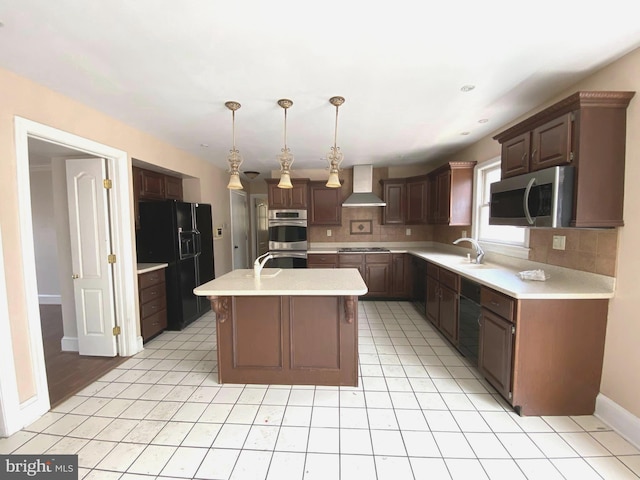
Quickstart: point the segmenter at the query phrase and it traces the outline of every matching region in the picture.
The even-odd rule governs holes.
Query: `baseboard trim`
[[[76,337],[72,337],[64,336],[61,340],[61,350],[64,351],[75,352],[79,352],[79,347],[78,338]]]
[[[640,449],[640,419],[624,408],[612,400],[601,393],[599,393],[596,399],[596,404],[595,415],[636,447]]]
[[[39,304],[48,305],[60,305],[62,304],[62,300],[61,295],[55,295],[39,294],[38,297]]]

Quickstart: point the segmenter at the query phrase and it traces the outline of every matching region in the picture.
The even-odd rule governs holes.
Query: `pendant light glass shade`
[[[339,188],[342,186],[339,177],[337,169],[335,172],[331,171],[328,180],[326,184],[326,187],[335,188]]]
[[[227,158],[229,165],[230,179],[227,188],[233,190],[242,190],[243,188],[240,178],[240,173],[239,168],[243,161],[241,156],[235,145],[235,111],[241,107],[240,103],[233,101],[229,101],[224,104],[228,109],[232,111],[232,125],[233,147]]]
[[[280,165],[281,174],[280,181],[277,186],[279,188],[290,189],[294,187],[291,182],[290,171],[291,164],[294,162],[294,158],[287,146],[287,109],[293,105],[293,101],[286,99],[281,99],[277,102],[284,110],[284,148],[280,150],[283,152],[276,157]]]
[[[233,190],[242,190],[243,186],[240,180],[239,173],[237,173],[231,172],[229,181],[227,187],[228,189]]]
[[[278,184],[278,188],[290,189],[294,188],[291,182],[290,173],[284,172],[282,172],[281,175],[280,180]]]
[[[330,172],[326,187],[333,188],[340,188],[341,186],[339,176],[340,165],[344,158],[337,144],[338,113],[339,106],[343,104],[345,100],[343,97],[337,96],[330,99],[330,103],[336,107],[336,115],[334,135],[334,144],[327,157]]]

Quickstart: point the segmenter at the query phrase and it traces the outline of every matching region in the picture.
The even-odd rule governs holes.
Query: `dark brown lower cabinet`
[[[440,331],[447,337],[449,341],[455,345],[458,345],[458,293],[455,291],[445,286],[441,282],[440,287],[440,301],[439,324]]]
[[[488,381],[506,398],[511,399],[511,378],[512,368],[513,334],[514,327],[512,323],[486,309],[482,309],[480,332],[480,339],[478,367]]]
[[[390,296],[394,298],[410,298],[411,294],[411,269],[409,255],[402,253],[393,253],[391,256],[391,275]]]
[[[365,255],[365,274],[364,279],[368,288],[368,292],[367,296],[374,297],[385,297],[389,296],[390,290],[390,254],[386,253],[380,254],[369,254]]]
[[[167,328],[166,292],[165,273],[165,269],[161,269],[139,274],[138,279],[141,335],[144,342],[156,336]]]
[[[337,268],[338,264],[338,258],[337,254],[308,254],[307,259],[307,268]]]
[[[426,317],[434,326],[439,327],[440,310],[439,291],[439,282],[433,277],[427,275],[426,284]]]
[[[459,285],[459,279],[458,275],[450,271],[435,265],[431,263],[427,263],[426,294],[426,317],[434,326],[438,327],[441,332],[452,344],[457,345],[458,339],[458,311],[459,299],[458,295]]]
[[[236,297],[218,297],[211,300],[217,319],[217,346],[220,383],[256,384],[319,385],[334,385],[357,386],[357,297],[317,296],[240,296]]]

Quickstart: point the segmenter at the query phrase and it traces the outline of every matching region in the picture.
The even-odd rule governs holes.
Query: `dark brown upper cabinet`
[[[428,178],[426,174],[421,176],[413,177],[408,178],[406,184],[407,199],[406,203],[407,207],[406,212],[406,224],[427,224],[427,200]]]
[[[308,205],[308,187],[309,179],[290,179],[294,188],[288,189],[282,189],[277,187],[280,179],[265,179],[268,186],[268,209],[297,209],[306,210]]]
[[[308,186],[309,190],[309,208],[308,225],[341,225],[342,199],[342,188],[332,188],[326,187],[326,181],[311,181]]]
[[[380,181],[383,190],[382,195],[383,200],[386,202],[386,206],[382,208],[382,224],[405,224],[406,208],[406,179],[400,178],[398,179],[383,179]]]
[[[476,162],[450,162],[429,173],[427,214],[428,222],[432,224],[457,225],[470,225],[472,217],[473,191],[473,172]]]
[[[539,112],[493,137],[501,144],[502,156],[502,179],[554,166],[572,164],[575,168],[575,177],[573,207],[571,226],[580,227],[613,227],[623,225],[624,182],[626,127],[626,109],[636,92],[580,91]],[[593,192],[606,192],[602,196]]]

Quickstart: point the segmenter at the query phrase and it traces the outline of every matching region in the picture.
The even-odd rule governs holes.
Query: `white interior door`
[[[231,190],[231,211],[233,262],[232,269],[242,269],[249,268],[248,263],[249,254],[248,249],[249,244],[248,237],[248,219],[247,198],[246,193]]]
[[[66,160],[66,172],[73,273],[75,306],[78,325],[78,341],[80,355],[113,356],[117,355],[116,338],[113,334],[115,323],[115,316],[112,266],[108,261],[108,256],[111,252],[108,201],[108,192],[102,181],[108,177],[106,159],[96,158]]]

